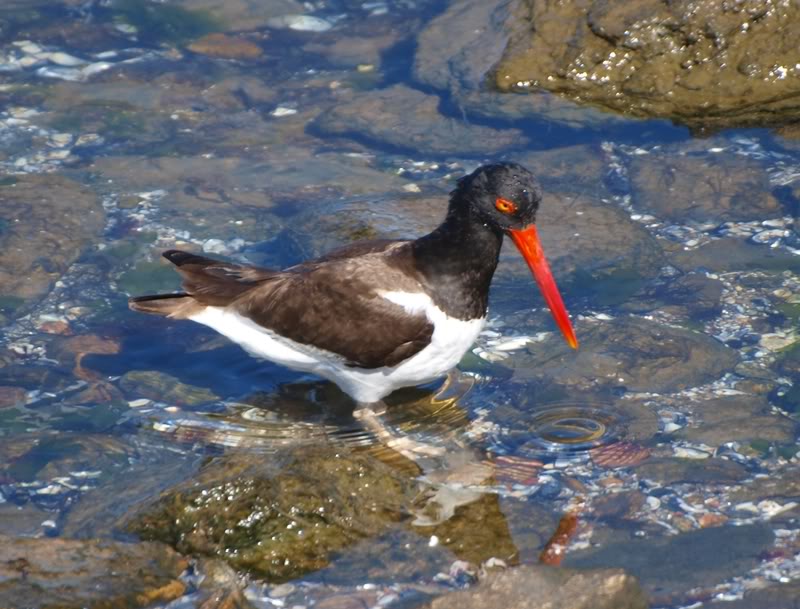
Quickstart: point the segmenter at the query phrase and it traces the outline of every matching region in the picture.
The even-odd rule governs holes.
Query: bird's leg
[[[411,460],[416,462],[421,457],[437,457],[442,455],[445,451],[443,447],[434,446],[413,440],[406,436],[396,433],[389,428],[382,418],[387,409],[386,404],[380,401],[378,402],[360,404],[353,413],[354,418],[358,420],[366,429],[374,434],[381,443]]]

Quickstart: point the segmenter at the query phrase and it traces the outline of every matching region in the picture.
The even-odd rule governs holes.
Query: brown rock
[[[91,540],[83,541],[60,539],[18,539],[0,535],[0,607],[24,607],[34,609],[57,608],[64,609],[103,609],[107,608],[130,609],[149,606],[155,603],[166,603],[182,595],[186,585],[177,578],[188,566],[187,561],[165,545],[154,543],[128,544],[109,541]]]
[[[704,157],[665,155],[656,155],[633,156],[629,170],[634,204],[638,209],[654,215],[667,222],[685,222],[689,220],[700,222],[752,221],[782,215],[781,205],[772,195],[769,177],[764,168],[758,161],[746,158],[715,155]]]
[[[255,59],[263,56],[263,51],[260,46],[248,40],[220,33],[212,33],[192,42],[187,48],[196,53],[213,57],[228,59]]]
[[[582,571],[571,569],[527,565],[490,575],[474,588],[449,594],[435,599],[424,607],[428,609],[485,609],[491,607],[510,609],[647,609],[648,603],[635,578],[620,570],[602,569]]]
[[[39,174],[15,177],[14,183],[0,186],[0,252],[0,300],[16,299],[21,301],[42,297],[101,231],[105,221],[105,213],[98,197],[93,192],[76,182],[58,175]]]
[[[761,553],[773,545],[774,534],[770,526],[760,523],[750,525],[711,527],[680,534],[658,537],[650,536],[632,540],[612,541],[599,548],[570,552],[566,558],[566,566],[583,568],[614,567],[623,569],[636,576],[654,606],[673,605],[684,605],[698,594],[710,594],[717,584],[748,571],[763,563]]]
[[[737,353],[709,336],[632,317],[619,317],[610,321],[595,324],[577,325],[576,329],[581,345],[577,352],[565,345],[562,338],[554,335],[541,344],[537,344],[528,355],[516,355],[504,363],[515,370],[515,378],[554,379],[560,384],[576,388],[591,389],[603,384],[611,386],[623,386],[630,390],[658,392],[679,390],[709,382],[734,367],[738,359]]]
[[[289,14],[301,14],[305,12],[303,4],[294,0],[227,0],[223,3],[216,0],[180,0],[176,4],[187,10],[209,15],[227,31],[248,31],[255,30],[265,27],[269,19]]]
[[[796,75],[796,41],[800,36],[800,7],[795,3],[776,4],[770,0],[753,0],[735,6],[720,2],[666,2],[652,0],[545,3],[523,0],[505,24],[512,28],[511,41],[494,75],[494,82],[502,91],[537,91],[543,89],[633,115],[668,117],[695,127],[780,124],[800,110],[800,89]]]
[[[524,146],[527,140],[520,130],[514,129],[496,129],[468,124],[460,120],[443,116],[439,111],[440,98],[402,85],[395,85],[386,89],[354,95],[320,116],[315,123],[317,128],[329,135],[355,135],[400,149],[409,149],[426,154],[443,155],[449,154],[486,156],[512,147]]]
[[[796,425],[790,418],[774,412],[769,403],[762,397],[744,395],[719,398],[696,403],[694,407],[695,415],[699,422],[678,432],[676,436],[695,442],[700,442],[715,447],[727,442],[735,441],[745,443],[757,440],[781,444],[794,442]]]
[[[732,461],[720,458],[696,459],[668,458],[653,458],[636,468],[635,472],[641,478],[648,479],[666,486],[679,482],[686,482],[716,484],[728,484],[740,481],[747,477],[747,469],[742,465]]]

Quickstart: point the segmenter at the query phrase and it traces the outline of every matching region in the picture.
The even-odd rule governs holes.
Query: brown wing
[[[419,283],[388,262],[385,252],[399,253],[403,242],[389,241],[361,242],[336,250],[322,258],[302,264],[282,272],[224,262],[176,250],[167,251],[162,255],[175,264],[183,279],[184,298],[202,306],[230,306],[260,325],[296,342],[338,354],[352,366],[370,368],[395,365],[412,356],[429,344],[434,327],[424,314],[410,314],[401,307],[381,297],[377,291],[419,291]],[[138,310],[175,314],[176,306],[167,297],[179,303],[178,295],[144,297],[146,302],[131,303]],[[170,311],[149,310],[165,302],[171,305]]]
[[[417,291],[421,288],[417,282],[387,264],[383,256],[377,254],[350,258],[337,258],[306,264],[249,290],[236,300],[233,306],[242,314],[260,325],[301,344],[309,345],[340,355],[352,366],[371,368],[396,365],[429,345],[434,327],[423,313],[413,314],[380,296],[379,291]]]

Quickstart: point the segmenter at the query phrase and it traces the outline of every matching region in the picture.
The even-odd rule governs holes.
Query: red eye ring
[[[501,198],[497,198],[495,204],[496,209],[501,212],[507,214],[514,214],[517,210],[517,206],[512,202],[508,200]]]

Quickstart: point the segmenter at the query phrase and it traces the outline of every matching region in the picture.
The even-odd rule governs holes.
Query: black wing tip
[[[128,303],[129,308],[134,311],[146,313],[153,313],[163,315],[169,315],[177,311],[182,304],[184,304],[186,298],[191,298],[187,293],[174,293],[172,294],[149,295],[129,298]]]
[[[131,297],[128,299],[129,303],[134,303],[151,301],[155,300],[172,299],[185,297],[190,295],[184,292],[179,293],[164,294],[152,295],[148,295],[135,297]]]
[[[180,250],[172,249],[163,252],[162,256],[176,266],[179,267],[189,264],[195,264],[203,266],[207,266],[220,263],[218,261],[196,254]]]

